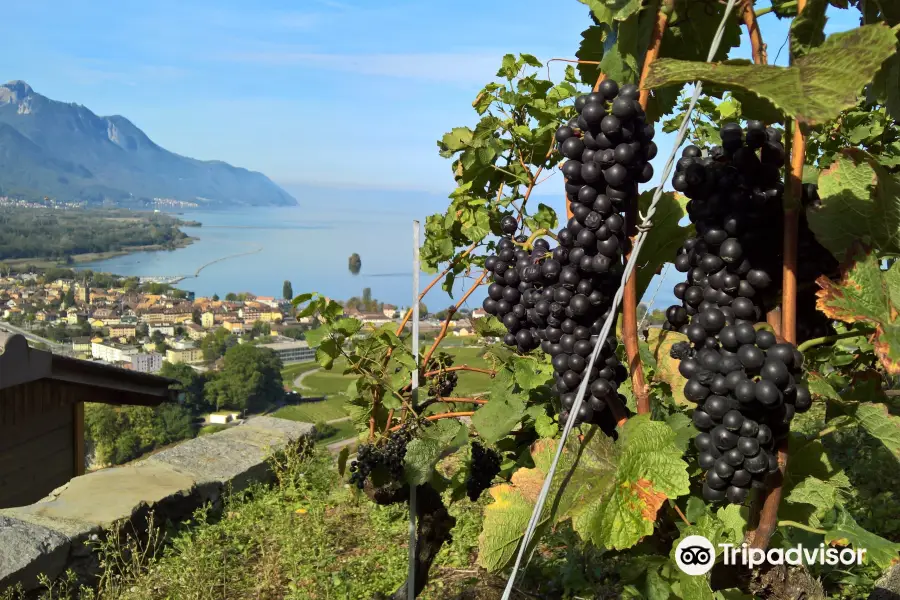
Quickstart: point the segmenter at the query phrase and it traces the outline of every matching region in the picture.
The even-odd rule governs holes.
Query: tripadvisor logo
[[[816,564],[833,566],[838,565],[862,565],[867,549],[836,548],[828,547],[824,544],[811,548],[800,545],[785,549],[773,548],[767,551],[756,548],[749,548],[746,543],[739,545],[724,543],[718,545],[722,552],[725,565],[741,565],[752,569],[765,563],[773,565],[809,565]],[[676,565],[687,575],[703,575],[711,569],[716,560],[716,550],[712,543],[704,536],[692,535],[683,539],[677,546],[675,552]]]

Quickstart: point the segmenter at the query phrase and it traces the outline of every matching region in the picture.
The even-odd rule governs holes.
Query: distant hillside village
[[[192,293],[158,284],[134,285],[134,280],[113,279],[111,287],[92,287],[88,282],[70,278],[51,278],[37,273],[19,273],[0,277],[0,315],[9,324],[30,334],[30,343],[44,344],[54,351],[142,372],[156,373],[162,369],[164,361],[174,364],[184,363],[201,372],[220,368],[224,352],[230,345],[247,343],[271,349],[284,365],[314,361],[316,349],[304,341],[304,332],[316,325],[310,318],[294,319],[290,300],[250,294],[228,294],[223,301],[216,296],[195,298]],[[378,304],[379,311],[362,311],[353,305],[345,309],[345,316],[356,318],[372,328],[401,320],[401,311],[391,304]],[[474,335],[470,318],[484,317],[484,311],[479,309],[471,313],[466,312],[449,324],[452,334],[460,336]],[[424,336],[439,331],[445,312],[422,320],[420,330]]]

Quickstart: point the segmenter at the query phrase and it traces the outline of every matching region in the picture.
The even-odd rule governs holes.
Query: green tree
[[[206,360],[215,360],[223,356],[228,348],[237,344],[237,338],[224,328],[220,327],[202,339],[200,343],[200,347]]]
[[[287,300],[293,299],[294,296],[291,282],[289,280],[285,280],[283,284],[283,292],[282,297]]]
[[[247,344],[232,346],[225,354],[224,368],[205,387],[206,399],[218,409],[227,408],[256,412],[282,399],[284,394],[281,371],[283,367],[280,360],[272,350]]]
[[[75,304],[74,285],[69,287],[64,296],[63,303],[68,307],[74,306]]]
[[[217,295],[219,294],[214,293],[211,298],[214,301],[219,301],[220,299],[221,298]]]
[[[361,259],[358,253],[353,253],[349,258],[348,265],[350,272],[355,275],[359,274],[361,267]]]
[[[199,308],[194,308],[192,311],[192,320],[195,324],[200,325],[202,321],[202,316],[200,311]]]
[[[305,340],[305,332],[303,328],[297,327],[287,327],[281,334],[287,337],[297,340]]]
[[[165,337],[159,329],[153,331],[150,335],[150,340],[157,344],[161,343],[165,341]]]
[[[226,294],[225,300],[231,302],[237,301],[238,299],[238,295],[232,292]]]
[[[177,383],[172,385],[172,389],[175,389],[183,393],[183,406],[193,414],[199,414],[208,410],[210,406],[206,401],[204,395],[204,388],[207,378],[201,373],[184,363],[171,363],[165,360],[158,375],[177,380]]]

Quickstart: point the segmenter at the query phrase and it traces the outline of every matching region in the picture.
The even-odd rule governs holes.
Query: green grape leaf
[[[489,444],[495,443],[508,434],[521,420],[525,414],[525,400],[522,396],[515,394],[501,382],[491,386],[491,393],[489,402],[478,409],[472,417],[472,422],[480,436]]]
[[[604,51],[604,41],[609,32],[608,28],[599,26],[591,26],[581,33],[582,40],[575,55],[578,60],[599,62],[603,59]],[[586,85],[593,86],[601,74],[600,65],[577,63],[577,70],[580,82]]]
[[[679,572],[679,589],[681,598],[693,600],[714,600],[715,596],[710,586],[709,580],[707,575],[701,576],[694,576]]]
[[[670,356],[671,347],[677,342],[688,341],[687,337],[680,333],[672,331],[664,331],[659,328],[652,328],[648,337],[648,344],[657,362],[653,378],[668,384],[671,390],[673,399],[678,405],[694,407],[695,403],[687,400],[684,394],[684,388],[686,384],[686,380],[679,371],[680,360],[675,359]]]
[[[884,105],[889,115],[896,120],[900,119],[900,52],[888,59],[878,74],[869,90],[870,99],[875,103]]]
[[[578,0],[583,4],[587,5],[590,9],[597,21],[603,24],[610,24],[614,21],[624,21],[636,13],[641,9],[641,0]]]
[[[509,483],[505,483],[492,487],[489,492],[494,501],[485,507],[482,531],[479,537],[478,564],[490,571],[497,571],[507,566],[513,559],[523,536],[557,447],[558,441],[553,439],[541,439],[531,447],[531,456],[535,466],[531,468],[521,468],[514,472]],[[552,483],[547,502],[532,543],[536,543],[542,533],[568,510],[572,500],[571,485],[561,490],[565,477],[577,463],[578,450],[571,438],[559,462],[557,474]],[[591,439],[604,438],[591,445],[595,453],[599,448],[607,457],[611,452],[611,443],[602,435],[595,435]],[[589,460],[595,457],[583,451],[580,456],[589,455]]]
[[[785,488],[788,493],[796,486],[806,479],[812,477],[828,483],[838,489],[847,489],[851,487],[849,479],[842,469],[832,463],[822,441],[818,439],[808,441],[796,434],[791,434],[789,443],[790,457],[787,468]]]
[[[896,51],[897,41],[894,32],[886,25],[876,24],[829,36],[822,45],[799,58],[789,67],[781,67],[731,62],[709,63],[661,58],[653,63],[643,87],[650,89],[700,80],[734,90],[747,90],[765,99],[786,114],[803,123],[814,125],[837,117],[841,111],[856,105],[860,90],[873,79],[884,61]],[[842,81],[836,89],[834,81]]]
[[[880,270],[880,261],[872,252],[864,254],[858,253],[852,267],[846,271],[840,282],[835,282],[824,276],[817,280],[820,289],[817,293],[816,307],[830,318],[848,323],[864,323],[875,327],[873,342],[875,352],[887,372],[891,374],[900,374],[900,323],[897,319],[900,302],[900,264],[894,264],[886,271]]]
[[[346,466],[349,456],[349,446],[344,446],[340,451],[338,455],[338,461],[337,459],[339,475],[342,477],[345,475]]]
[[[887,405],[876,403],[861,403],[856,408],[853,415],[862,427],[871,435],[880,441],[896,457],[900,460],[900,417],[889,414]]]
[[[773,11],[779,18],[794,17],[797,15],[797,0],[772,0],[771,4]]]
[[[839,497],[839,488],[832,483],[811,476],[802,480],[794,487],[790,491],[786,497],[787,502],[808,504],[815,507],[817,515],[821,516],[824,513],[833,509],[837,504]]]
[[[528,358],[517,358],[513,362],[516,383],[525,391],[530,391],[551,381],[553,371],[551,365]]]
[[[858,242],[873,246],[883,254],[900,254],[900,178],[889,173],[870,155],[858,149],[844,149],[830,167],[820,174],[818,191],[821,201],[821,207],[807,209],[808,222],[818,241],[838,258],[844,258],[851,247]]]
[[[655,213],[651,219],[653,226],[648,233],[641,250],[635,276],[637,277],[637,297],[642,298],[651,280],[664,264],[670,261],[687,238],[694,235],[694,227],[691,223],[683,227],[678,223],[687,215],[686,206],[689,200],[686,196],[675,192],[664,192],[657,205]],[[646,214],[656,188],[642,192],[638,199],[640,213]]]
[[[347,337],[350,337],[356,334],[362,328],[362,324],[359,320],[352,318],[345,318],[337,321],[331,326],[332,330],[337,332]]]
[[[540,228],[551,230],[555,229],[558,224],[558,218],[555,210],[545,204],[540,203],[536,212],[526,218],[526,225],[533,231]]]
[[[473,136],[473,131],[467,127],[456,127],[444,135],[438,145],[442,151],[453,153],[464,149],[471,144]]]
[[[496,75],[498,77],[502,77],[508,80],[514,79],[518,73],[520,68],[518,62],[513,54],[507,54],[503,57],[501,66]]]
[[[826,10],[828,5],[827,0],[808,0],[804,9],[792,22],[790,30],[790,47],[791,53],[796,59],[806,54],[812,49],[821,45],[825,40],[824,28],[827,21]]]
[[[467,429],[459,420],[445,419],[436,422],[425,430],[422,436],[409,442],[404,459],[404,469],[407,482],[413,485],[421,485],[429,481],[434,472],[434,468],[444,452],[453,451],[465,445],[467,438]]]
[[[613,549],[629,548],[645,536],[652,534],[658,510],[667,499],[687,494],[690,488],[686,462],[681,459],[682,451],[675,443],[675,433],[664,423],[651,421],[649,415],[640,415],[629,420],[622,428],[619,440],[614,443],[594,426],[581,440],[570,438],[562,454],[534,540],[551,524],[570,519],[582,538],[597,545]],[[535,467],[516,470],[509,484],[497,485],[489,491],[495,502],[486,507],[483,530],[479,540],[479,564],[490,570],[497,570],[506,566],[514,556],[555,453],[558,441],[550,439],[537,441],[530,450]]]
[[[486,315],[488,316],[472,319],[472,324],[477,334],[483,337],[503,337],[507,332],[501,321],[492,315]]]
[[[825,542],[833,546],[851,546],[856,549],[865,549],[865,562],[873,563],[880,567],[885,568],[897,562],[900,557],[900,544],[894,543],[866,530],[859,526],[849,513],[844,510],[840,510],[836,521],[828,530],[825,536]]]
[[[729,543],[738,544],[744,539],[744,535],[749,519],[749,507],[733,504],[717,509],[716,515],[723,525],[723,535]]]
[[[666,424],[672,429],[675,434],[674,443],[685,451],[693,439],[698,433],[691,419],[683,413],[677,412],[668,416],[665,420]]]
[[[814,372],[809,372],[807,381],[808,388],[813,398],[818,399],[833,400],[840,401],[841,397],[825,377],[818,373]]]
[[[340,347],[334,340],[330,338],[323,341],[317,348],[315,353],[316,359],[320,366],[326,369],[330,369],[333,365],[334,361],[340,354]]]
[[[587,478],[576,496],[583,501],[572,510],[573,526],[582,538],[598,546],[619,550],[630,548],[647,535],[652,534],[657,513],[666,500],[689,493],[689,481],[686,462],[682,458],[682,449],[675,443],[676,435],[665,423],[651,421],[649,415],[640,415],[630,419],[621,427],[620,436],[615,445],[615,470],[610,472],[606,462],[600,473],[590,474],[591,469],[582,467],[581,471]]]
[[[599,68],[607,77],[616,81],[621,85],[627,83],[636,83],[640,77],[640,68],[639,59],[647,47],[651,30],[655,16],[648,11],[616,24],[614,42],[606,48]]]
[[[694,0],[676,0],[673,13],[670,17],[660,48],[660,58],[665,58],[692,61],[706,61],[713,39],[722,20],[725,4],[698,2]],[[726,60],[731,48],[740,46],[742,33],[738,18],[727,20],[719,47],[713,61]]]

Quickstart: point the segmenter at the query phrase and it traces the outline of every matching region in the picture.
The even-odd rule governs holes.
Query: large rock
[[[37,575],[42,573],[53,579],[70,567],[79,573],[88,573],[96,567],[87,543],[95,535],[117,530],[126,524],[141,532],[146,529],[148,515],[152,510],[155,522],[180,520],[190,517],[194,510],[208,502],[216,502],[226,489],[241,491],[253,482],[270,478],[267,458],[273,453],[284,449],[289,443],[313,432],[313,425],[266,417],[254,417],[242,424],[217,433],[193,439],[126,466],[96,471],[73,479],[40,501],[29,506],[0,510],[0,590],[19,581],[28,589],[35,587]]]
[[[874,589],[867,600],[900,600],[900,565],[893,565],[885,571],[881,578],[876,581]]]
[[[67,561],[70,547],[69,539],[60,533],[45,527],[0,515],[0,591],[9,586],[19,582],[27,589],[35,587],[38,582],[38,576],[42,573],[55,575],[62,572]]]

